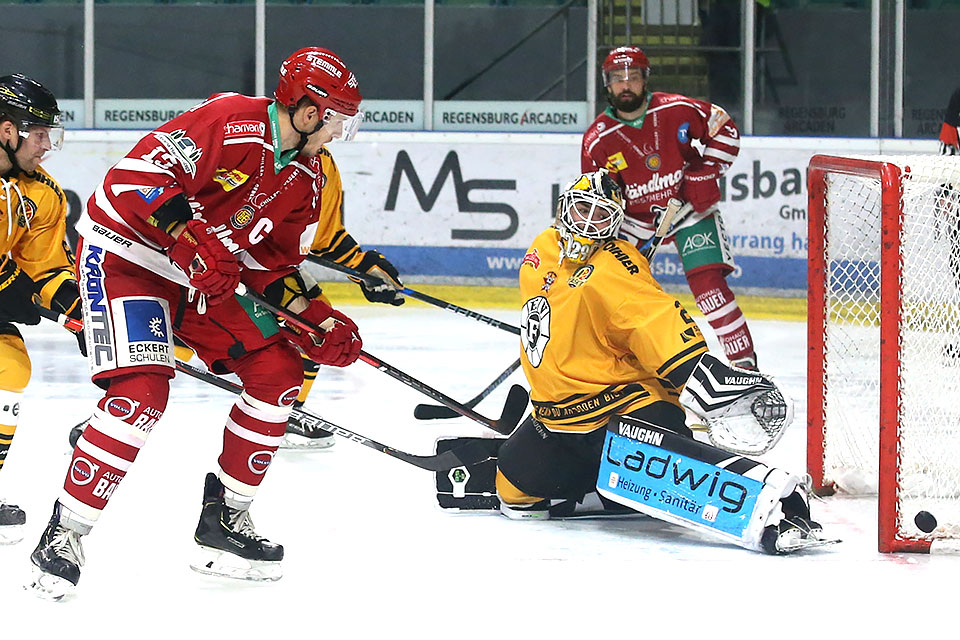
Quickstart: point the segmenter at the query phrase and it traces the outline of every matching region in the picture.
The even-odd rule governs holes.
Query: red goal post
[[[878,546],[881,552],[956,550],[960,544],[960,160],[939,156],[843,157],[816,155],[808,166],[808,423],[807,464],[818,493],[878,494]],[[914,519],[922,510],[934,515],[937,526],[932,532],[922,531]]]

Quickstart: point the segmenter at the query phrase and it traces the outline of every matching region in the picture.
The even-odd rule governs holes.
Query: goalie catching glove
[[[680,399],[682,405],[701,418],[705,424],[710,441],[713,445],[731,452],[749,455],[760,455],[770,450],[777,444],[792,421],[794,413],[793,403],[778,387],[769,376],[728,365],[705,353],[689,378]]]
[[[189,279],[190,285],[205,296],[208,305],[213,306],[220,304],[232,296],[240,281],[240,267],[235,258],[212,232],[212,228],[205,222],[198,220],[189,220],[167,251],[167,256],[182,269]]]
[[[680,190],[680,198],[692,205],[694,210],[699,213],[705,212],[721,200],[721,194],[719,189],[718,180],[722,172],[719,165],[700,161],[691,164],[683,171],[683,179]]]
[[[359,284],[364,296],[369,302],[380,303],[387,303],[398,307],[405,302],[400,290],[404,288],[397,270],[382,254],[375,250],[368,250],[356,268],[359,271],[375,277],[382,281],[382,284],[371,284],[358,278],[351,277],[350,279]]]

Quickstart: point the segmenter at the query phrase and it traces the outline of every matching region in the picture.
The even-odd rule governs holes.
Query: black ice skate
[[[0,545],[5,544],[14,544],[23,539],[23,526],[26,520],[25,512],[16,505],[11,504],[7,504],[0,500]]]
[[[80,578],[80,568],[85,563],[81,543],[81,534],[61,524],[61,504],[57,501],[51,518],[36,548],[30,557],[34,567],[34,575],[32,581],[24,587],[45,599],[58,600],[72,593]]]
[[[776,525],[771,525],[766,527],[761,537],[761,546],[766,553],[773,555],[787,554],[816,547],[840,543],[839,539],[826,539],[822,537],[823,533],[821,525],[810,518],[809,506],[800,492],[805,490],[807,486],[800,486],[796,492],[781,500],[781,507],[783,514],[782,520]]]
[[[195,535],[195,540],[200,547],[199,558],[190,565],[192,569],[200,573],[256,581],[276,581],[282,576],[280,563],[284,554],[283,547],[257,535],[248,510],[232,508],[225,503],[223,486],[214,473],[208,473],[205,480],[202,514]]]
[[[284,437],[279,448],[288,449],[311,449],[315,450],[331,448],[335,443],[336,436],[330,432],[323,429],[318,426],[300,420],[296,414],[292,414],[288,420]]]
[[[82,435],[84,430],[89,422],[90,418],[87,418],[73,427],[72,427],[68,437],[69,443],[71,450],[75,448],[78,441]]]

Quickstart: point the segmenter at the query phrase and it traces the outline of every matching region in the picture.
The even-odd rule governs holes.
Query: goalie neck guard
[[[566,188],[559,198],[555,226],[559,233],[560,263],[566,257],[577,263],[585,263],[604,242],[616,237],[624,218],[624,202],[620,188],[604,168],[597,171],[583,174]]]

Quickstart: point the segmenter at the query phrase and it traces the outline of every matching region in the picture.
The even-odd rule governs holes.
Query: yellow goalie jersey
[[[679,302],[664,291],[652,277],[648,263],[633,244],[618,240],[607,241],[585,264],[566,259],[559,265],[558,231],[551,227],[539,235],[526,253],[520,268],[520,288],[524,302],[521,320],[522,359],[536,418],[553,432],[589,432],[603,426],[612,415],[624,414],[657,401],[666,401],[679,406],[679,394],[699,357],[708,350],[699,328]]]
[[[73,271],[72,258],[65,243],[67,204],[63,191],[55,180],[39,166],[32,174],[19,173],[17,177],[0,179],[0,261],[9,254],[24,272],[36,282],[42,304],[50,309],[55,294],[64,282],[75,280]],[[69,308],[56,308],[58,312],[69,314],[79,300],[74,294],[63,300]]]

